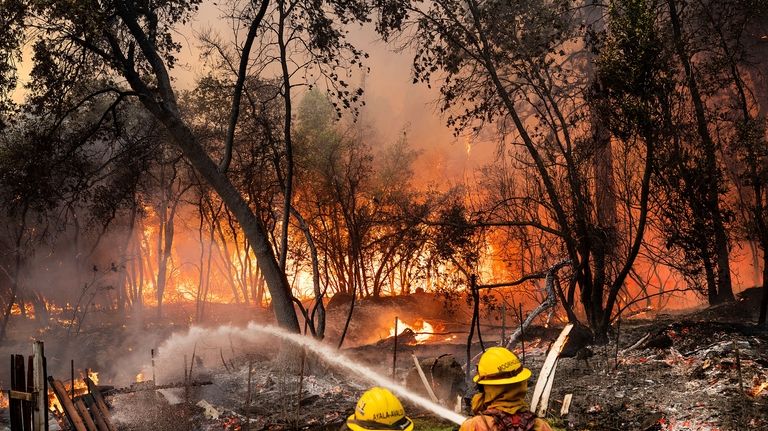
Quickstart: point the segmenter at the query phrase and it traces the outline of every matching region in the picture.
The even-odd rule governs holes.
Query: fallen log
[[[68,420],[75,431],[87,431],[86,427],[75,406],[70,399],[64,386],[59,380],[56,380],[52,377],[48,377],[49,385],[61,405]]]
[[[88,402],[92,417],[97,427],[98,431],[110,431],[109,427],[106,422],[104,416],[102,412],[98,407],[96,403],[95,398],[91,395],[89,395],[90,399],[86,398],[87,403]]]
[[[395,336],[388,337],[378,341],[375,345],[381,348],[388,348],[394,346],[396,342],[399,345],[412,345],[417,344],[416,335],[414,331],[409,328],[405,328],[405,329]]]
[[[154,391],[162,389],[169,389],[213,385],[212,381],[193,381],[186,383],[180,382],[162,385],[155,385],[151,382],[140,382],[146,384],[141,386],[133,385],[129,387],[111,389],[105,392],[101,395],[108,396],[119,394],[125,394],[139,392]]]
[[[437,397],[435,396],[434,392],[425,375],[416,356],[412,353],[412,357],[415,364],[415,367],[422,382],[428,394],[433,402],[437,403],[438,401]]]
[[[625,349],[620,351],[620,355],[623,355],[634,350],[638,348],[650,338],[651,334],[650,332],[649,332],[635,343],[631,346]]]
[[[82,399],[77,399],[74,404],[76,409],[80,414],[86,427],[87,431],[99,431],[96,426],[91,416],[91,415]]]
[[[521,325],[510,337],[505,346],[508,349],[512,349],[525,329],[530,326],[536,317],[549,308],[554,308],[557,303],[557,295],[554,288],[554,278],[558,271],[567,265],[571,264],[570,259],[565,259],[554,265],[546,271],[545,280],[545,288],[547,296],[543,302],[532,311]]]
[[[564,328],[556,340],[551,347],[544,362],[535,387],[531,403],[531,410],[541,417],[545,416],[551,391],[558,359],[561,351],[567,339],[570,332],[574,325],[569,323]]]
[[[90,378],[91,377],[86,377],[84,380],[94,401],[96,409],[99,410],[101,422],[103,422],[103,426],[106,426],[106,431],[116,431],[116,428],[112,425],[109,410],[107,405],[100,390]],[[99,424],[97,419],[97,424],[101,429],[101,424]]]

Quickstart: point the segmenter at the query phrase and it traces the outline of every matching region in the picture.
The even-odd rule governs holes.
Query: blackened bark
[[[710,256],[706,254],[703,259],[703,264],[705,271],[705,277],[707,285],[707,295],[709,304],[713,304],[717,303],[718,292],[715,273],[711,260]]]
[[[137,205],[134,203],[131,207],[128,230],[123,247],[119,255],[123,262],[118,267],[119,274],[116,289],[116,307],[119,314],[123,315],[127,301],[130,296],[128,292],[128,280],[127,255],[133,238],[137,213]]]
[[[258,263],[262,270],[272,298],[272,306],[278,325],[290,331],[299,333],[300,329],[297,317],[291,299],[291,289],[284,272],[280,269],[269,241],[265,227],[227,176],[220,171],[189,127],[182,119],[171,84],[168,71],[156,47],[139,23],[137,14],[133,4],[118,2],[117,12],[145,58],[156,81],[157,90],[151,89],[136,70],[133,59],[125,56],[116,35],[109,33],[105,34],[112,51],[113,60],[146,109],[165,126],[173,140],[184,156],[201,176],[217,193],[239,222],[253,249]]]
[[[760,305],[760,309],[758,321],[758,325],[768,326],[768,321],[767,317],[768,313],[768,252],[767,254],[764,247],[763,252],[763,276],[762,297]]]
[[[227,177],[219,172],[216,166],[200,145],[191,131],[177,116],[166,110],[161,110],[150,102],[151,108],[169,130],[186,157],[199,173],[216,191],[240,224],[251,245],[268,287],[272,298],[273,311],[280,326],[294,332],[300,332],[298,320],[291,301],[290,288],[284,272],[280,270],[272,248],[268,242],[265,228]]]
[[[716,158],[717,149],[709,131],[703,102],[698,87],[698,83],[684,44],[681,25],[675,0],[667,0],[673,32],[675,49],[678,57],[683,66],[686,77],[686,81],[694,107],[698,133],[705,153],[705,174],[708,179],[709,188],[706,197],[708,208],[711,213],[715,236],[714,241],[717,266],[717,283],[718,289],[717,302],[725,302],[734,300],[731,281],[729,258],[728,239],[723,220],[719,201],[718,176]]]
[[[284,139],[286,162],[286,168],[284,180],[284,204],[281,229],[281,239],[279,261],[280,267],[284,272],[286,265],[288,246],[288,230],[290,219],[290,211],[292,207],[293,182],[294,160],[293,160],[291,127],[292,119],[292,106],[290,73],[288,69],[289,58],[284,34],[286,22],[289,18],[285,9],[285,1],[279,0],[279,9],[278,44],[280,52],[280,60],[282,73],[283,89],[284,111]]]
[[[21,245],[27,226],[27,213],[29,208],[29,204],[25,202],[21,215],[21,221],[18,233],[15,240],[15,254],[14,271],[10,296],[4,310],[2,325],[0,328],[0,341],[4,340],[6,335],[7,327],[11,313],[12,307],[17,298],[19,286],[20,271],[22,262]]]

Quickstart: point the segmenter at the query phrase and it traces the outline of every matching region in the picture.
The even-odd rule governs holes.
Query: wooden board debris
[[[433,402],[437,403],[438,400],[422,369],[419,362],[418,358],[412,353],[412,357],[415,364],[415,367],[428,394]]]
[[[99,412],[101,417],[107,428],[107,431],[116,431],[116,429],[111,422],[111,416],[107,405],[105,401],[101,392],[95,383],[88,376],[84,380],[92,397],[93,397],[95,403],[95,407]]]
[[[91,415],[82,399],[83,398],[78,398],[74,403],[75,407],[79,413],[88,431],[99,431],[96,426],[91,416]]]
[[[55,380],[51,377],[49,377],[49,386],[50,386],[63,409],[65,414],[75,431],[88,431],[83,420],[69,397],[64,385],[59,380]]]
[[[531,410],[543,417],[544,413],[538,413],[543,410],[545,414],[548,404],[549,395],[551,391],[557,362],[559,354],[564,345],[567,340],[569,334],[574,325],[569,323],[564,328],[556,340],[551,347],[542,367],[535,387],[531,404]]]
[[[560,413],[560,416],[563,417],[567,416],[570,410],[573,394],[569,393],[564,396],[563,402]]]

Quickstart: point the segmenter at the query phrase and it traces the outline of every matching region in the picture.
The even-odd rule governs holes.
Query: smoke
[[[382,376],[375,371],[347,357],[331,346],[317,341],[310,337],[286,332],[279,328],[252,322],[243,328],[226,325],[213,328],[194,326],[185,332],[174,334],[160,345],[159,354],[155,361],[155,371],[165,376],[158,378],[158,382],[177,380],[184,372],[182,365],[185,355],[189,356],[193,352],[202,359],[203,364],[213,361],[219,353],[229,346],[235,346],[239,351],[249,353],[260,352],[274,358],[281,347],[280,340],[304,347],[316,354],[326,362],[348,375],[363,379],[373,384],[386,387],[402,397],[423,407],[448,420],[461,424],[466,418],[424,398],[393,382],[390,378]]]

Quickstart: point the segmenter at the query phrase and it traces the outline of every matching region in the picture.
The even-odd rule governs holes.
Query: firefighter
[[[354,431],[381,431],[385,430],[402,431],[413,431],[413,423],[405,414],[404,408],[399,400],[387,389],[380,387],[374,387],[365,392],[359,399],[356,405],[354,413],[347,418],[346,426],[341,429],[348,429]]]
[[[531,371],[523,366],[515,354],[503,347],[491,347],[484,352],[478,363],[477,373],[472,379],[477,385],[478,393],[473,396],[471,406],[474,416],[470,418],[461,425],[460,431],[552,431],[549,425],[530,411],[525,400],[527,389],[527,382],[531,375]]]

